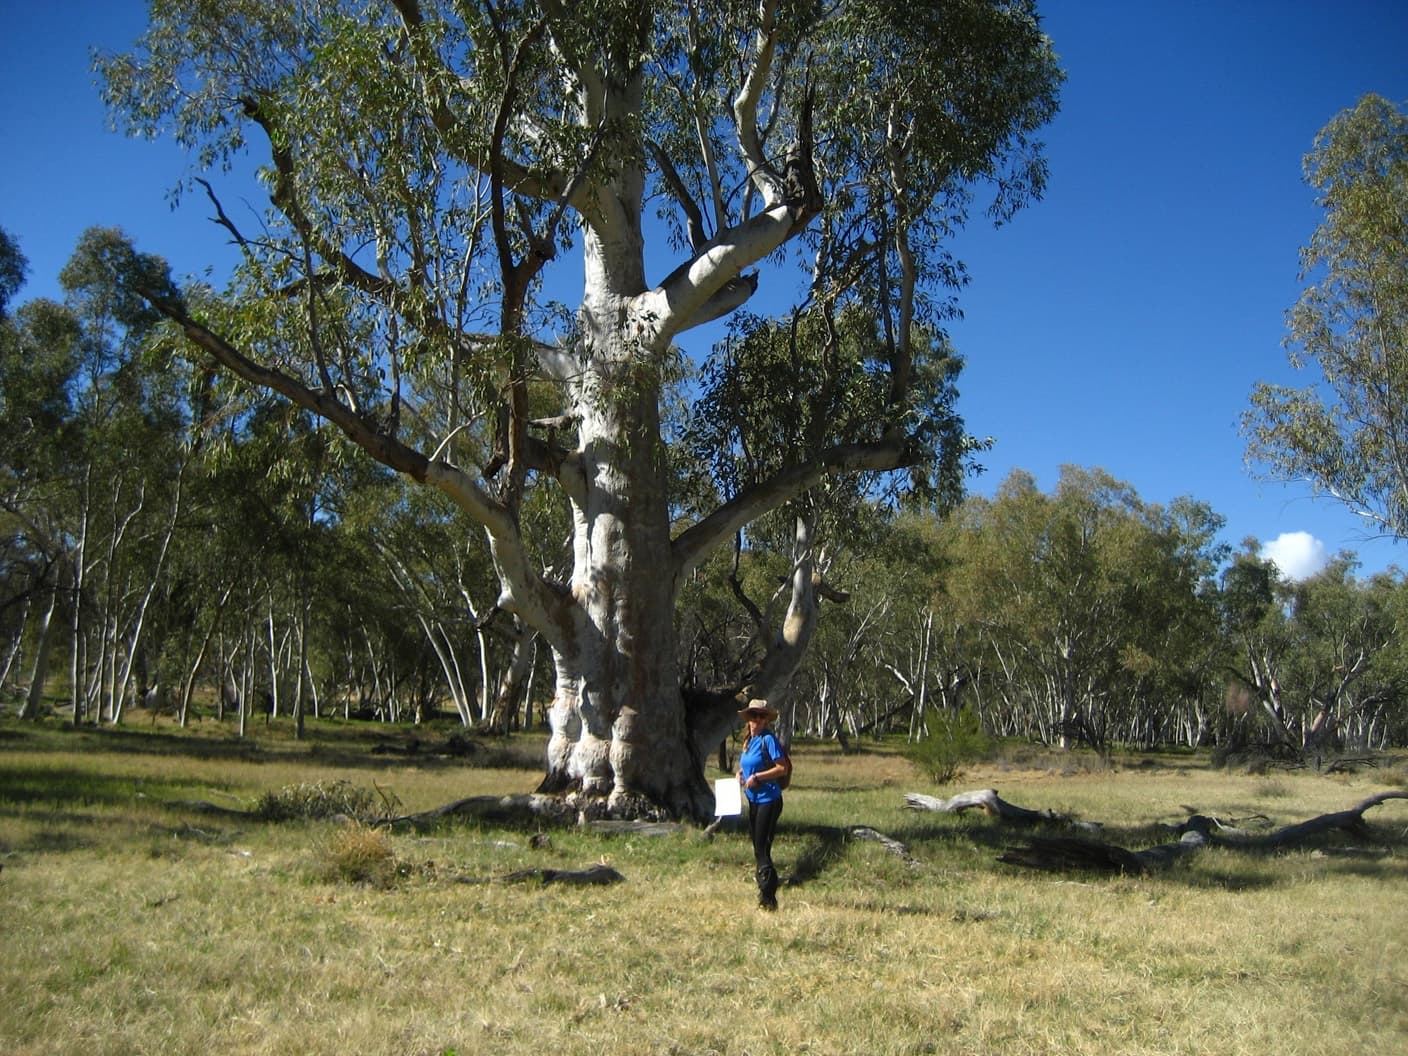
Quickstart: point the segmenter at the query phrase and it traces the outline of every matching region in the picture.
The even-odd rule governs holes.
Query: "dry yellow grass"
[[[473,794],[531,789],[534,771],[403,759],[357,761],[356,749],[268,744],[249,758],[143,751],[135,737],[108,751],[101,736],[58,742],[0,725],[0,1049],[8,1053],[717,1054],[1264,1054],[1397,1052],[1408,1047],[1407,805],[1391,801],[1370,814],[1374,835],[1269,857],[1212,849],[1166,875],[1146,879],[1062,876],[1017,870],[994,861],[1008,835],[988,821],[905,811],[902,792],[926,789],[893,749],[848,756],[803,745],[776,850],[784,873],[799,872],[775,916],[752,908],[750,854],[743,836],[608,837],[559,830],[540,848],[525,833],[464,824],[390,836],[329,821],[270,824],[171,805],[193,799],[248,806],[265,790],[307,780],[374,781],[412,811]],[[996,787],[1012,803],[1069,810],[1110,823],[1112,839],[1149,840],[1148,822],[1186,816],[1187,808],[1283,823],[1353,805],[1393,779],[1391,774],[1254,776],[1213,771],[1186,757],[1137,768],[1076,767],[1044,760],[968,772],[960,788]],[[532,867],[579,868],[604,859],[627,878],[612,888],[466,882]],[[397,865],[386,883],[347,883],[326,867],[349,847]],[[845,837],[855,823],[905,839],[918,863],[911,867],[875,844]]]

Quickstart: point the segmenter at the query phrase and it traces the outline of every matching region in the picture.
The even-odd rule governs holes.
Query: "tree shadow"
[[[244,736],[222,726],[213,732],[182,730],[58,725],[0,727],[0,748],[13,752],[95,751],[208,761],[268,764],[308,758],[324,765],[375,772],[412,767],[429,770],[470,768],[541,770],[544,756],[543,739],[533,732],[508,738],[476,735],[459,726],[447,729],[389,727],[381,723],[357,724],[312,720],[301,738],[295,738],[286,724]]]
[[[790,834],[803,836],[803,846],[784,882],[787,888],[801,887],[820,876],[833,864],[843,857],[848,838],[845,830],[834,826],[809,825],[789,828]]]

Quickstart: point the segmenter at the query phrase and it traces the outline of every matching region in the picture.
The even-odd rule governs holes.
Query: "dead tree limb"
[[[867,826],[858,826],[851,829],[850,834],[853,838],[877,842],[888,851],[898,857],[911,867],[917,867],[918,863],[904,843]]]
[[[1066,814],[1028,809],[1011,804],[1001,798],[994,788],[963,793],[946,800],[917,793],[907,793],[904,798],[909,809],[961,814],[969,810],[978,809],[987,815],[1015,825],[1051,825],[1099,832],[1101,824],[1080,821]]]
[[[1296,846],[1320,835],[1341,830],[1364,834],[1367,830],[1363,815],[1366,811],[1390,799],[1408,799],[1408,791],[1390,791],[1370,797],[1353,808],[1327,814],[1286,826],[1264,836],[1230,835],[1208,816],[1194,815],[1178,829],[1182,834],[1178,841],[1136,851],[1100,841],[1066,837],[1033,837],[1022,847],[1011,848],[998,857],[1005,863],[1057,871],[1076,870],[1145,874],[1167,869],[1181,859],[1208,846],[1217,846],[1240,850],[1273,852]]]
[[[1408,791],[1388,791],[1368,798],[1355,807],[1342,811],[1326,814],[1301,822],[1286,826],[1267,835],[1254,837],[1240,836],[1233,838],[1220,837],[1215,841],[1229,847],[1268,850],[1275,850],[1296,845],[1312,837],[1336,830],[1343,830],[1361,833],[1367,831],[1363,816],[1366,811],[1391,799],[1408,799]]]
[[[1408,791],[1389,791],[1372,796],[1351,809],[1329,813],[1258,836],[1230,827],[1214,817],[1195,813],[1173,830],[1180,837],[1177,841],[1135,851],[1107,842],[1076,836],[1033,836],[1023,846],[1009,848],[998,859],[1006,863],[1057,871],[1079,870],[1143,875],[1167,869],[1178,861],[1210,845],[1257,851],[1273,851],[1295,846],[1317,836],[1338,830],[1365,833],[1364,812],[1390,799],[1408,799]],[[1099,832],[1100,823],[1079,822],[1066,815],[1015,806],[1001,799],[994,789],[965,792],[947,800],[915,793],[905,794],[907,808],[957,814],[976,809],[1011,825],[1027,827],[1044,824]]]

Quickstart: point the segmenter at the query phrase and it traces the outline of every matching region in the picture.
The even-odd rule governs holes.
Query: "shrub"
[[[942,713],[930,719],[928,736],[908,747],[906,755],[937,784],[946,784],[958,777],[964,765],[982,761],[990,757],[995,742],[986,732],[977,714],[972,708],[966,708]]]
[[[299,783],[263,793],[253,811],[265,820],[320,819],[341,816],[356,819],[366,819],[374,816],[373,806],[374,796],[370,790],[357,787],[342,779],[329,782]]]
[[[390,887],[404,872],[394,853],[390,838],[384,830],[373,828],[356,821],[351,821],[340,829],[324,848],[323,874],[326,879],[349,883],[366,884],[381,888]]]

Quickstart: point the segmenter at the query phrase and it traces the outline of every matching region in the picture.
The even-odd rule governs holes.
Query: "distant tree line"
[[[119,723],[136,707],[232,721],[243,734],[251,722],[329,716],[415,723],[443,714],[486,731],[540,727],[553,682],[549,655],[521,623],[499,609],[491,555],[480,537],[462,532],[447,506],[364,459],[303,411],[258,396],[172,354],[174,340],[147,308],[104,282],[109,255],[132,252],[116,232],[90,231],[61,277],[66,301],[11,304],[25,269],[19,247],[6,236],[0,253],[0,619],[0,674],[8,707],[30,717],[55,708],[77,723]],[[1248,748],[1301,756],[1408,744],[1408,584],[1397,571],[1361,579],[1348,553],[1305,582],[1289,583],[1249,540],[1236,554],[1218,540],[1223,519],[1191,497],[1154,505],[1102,471],[1068,467],[1051,494],[1017,472],[990,498],[969,498],[946,516],[859,496],[829,505],[814,576],[823,608],[810,648],[793,678],[784,721],[794,736],[849,738],[900,731],[920,741],[959,714],[975,715],[989,734],[1056,745]],[[676,617],[685,685],[747,685],[783,620],[793,573],[789,518],[777,516],[695,571]],[[565,512],[529,499],[523,515],[545,569],[564,561]],[[682,443],[676,453],[681,490],[703,473]]]

